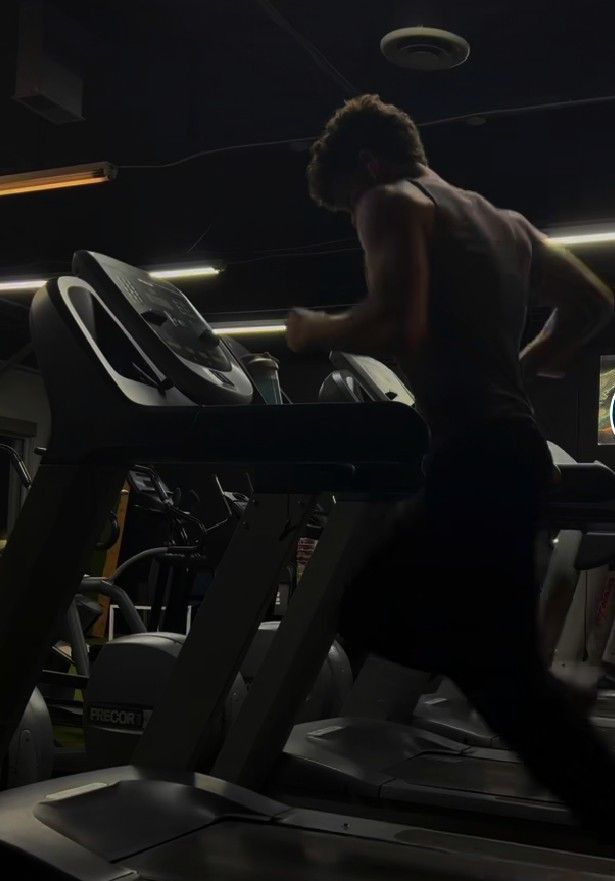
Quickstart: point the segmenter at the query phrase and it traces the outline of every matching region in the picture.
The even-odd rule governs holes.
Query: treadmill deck
[[[411,881],[460,881],[468,878],[495,881],[606,881],[613,877],[613,860],[551,849],[310,810],[297,809],[209,776],[167,774],[163,780],[131,766],[92,772],[0,793],[0,856],[5,867],[11,858],[12,877],[55,878],[54,869],[65,877],[87,881],[197,881],[248,881],[254,879],[273,881],[366,881],[404,879]]]
[[[288,740],[276,776],[276,788],[346,794],[377,800],[395,801],[561,823],[571,823],[568,812],[552,795],[533,782],[516,756],[507,750],[470,746],[434,734],[379,720],[337,718],[295,726]]]

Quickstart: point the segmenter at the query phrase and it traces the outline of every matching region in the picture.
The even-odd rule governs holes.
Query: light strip
[[[44,279],[38,279],[36,280],[8,281],[0,282],[0,291],[14,291],[37,290],[45,284],[46,280]]]
[[[286,325],[283,323],[278,323],[274,324],[240,324],[225,326],[212,326],[212,329],[216,335],[225,335],[232,336],[262,334],[273,334],[284,333],[286,330]]]
[[[199,267],[191,267],[149,271],[148,273],[151,277],[161,279],[175,279],[204,277],[210,277],[217,276],[222,270],[212,266],[203,266]],[[46,283],[47,279],[23,279],[25,280],[5,281],[0,281],[0,291],[14,292],[21,291],[37,290]]]
[[[181,279],[216,276],[221,273],[221,269],[207,265],[205,266],[189,267],[181,268],[156,270],[148,271],[149,275],[154,278],[165,279]]]
[[[554,244],[565,246],[579,246],[615,242],[615,230],[601,232],[564,235],[553,234],[548,236],[549,241]],[[148,271],[151,277],[162,279],[184,279],[214,277],[220,274],[221,269],[208,265],[203,266],[181,267]],[[286,329],[284,324],[266,324],[264,325],[236,325],[215,329],[217,333],[232,335],[262,333],[282,333]],[[45,283],[46,279],[25,279],[12,281],[0,281],[0,291],[21,291],[36,290]],[[2,182],[0,177],[0,188]]]
[[[0,176],[0,196],[20,194],[39,191],[60,189],[95,184],[104,183],[114,178],[117,173],[117,168],[106,162],[52,169],[9,175]]]
[[[580,234],[560,235],[551,235],[548,237],[550,242],[556,244],[565,246],[586,245],[615,242],[615,231]]]

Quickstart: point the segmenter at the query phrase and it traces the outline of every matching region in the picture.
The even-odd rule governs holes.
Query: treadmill
[[[410,809],[418,805],[558,823],[571,822],[565,808],[531,779],[518,758],[491,732],[454,686],[446,681],[436,692],[426,694],[429,676],[401,670],[400,689],[406,689],[406,718],[383,714],[382,707],[390,699],[391,680],[400,675],[400,668],[382,659],[375,659],[376,673],[368,666],[366,678],[362,669],[339,717],[294,726],[275,771],[273,792],[300,799],[325,792],[332,801],[352,797],[373,805]],[[614,522],[615,473],[600,463],[577,463],[556,445],[550,444],[551,454],[563,475],[551,498],[550,522],[560,531],[558,543],[550,559],[543,588],[543,616],[549,616],[559,605],[559,620],[552,621],[546,637],[551,653],[560,635],[578,578],[578,568],[599,565],[612,547],[612,537],[592,530],[592,524]],[[338,372],[327,378],[321,391],[326,400],[378,401],[397,400],[411,406],[413,399],[393,371],[371,358],[334,352],[331,359]],[[383,701],[376,688],[381,684],[388,689]],[[604,729],[604,737],[613,738],[613,730]]]
[[[540,603],[541,635],[545,657],[550,659],[554,674],[584,690],[589,697],[597,691],[592,720],[608,742],[615,748],[615,692],[608,678],[608,669],[614,666],[610,653],[615,642],[615,594],[609,582],[609,565],[615,558],[615,503],[611,471],[601,464],[591,472],[593,487],[583,485],[589,475],[568,453],[556,444],[548,442],[554,464],[562,468],[569,479],[581,473],[582,477],[567,487],[567,498],[573,504],[587,500],[600,507],[591,514],[596,521],[590,531],[588,522],[574,522],[575,508],[569,510],[570,520],[552,542],[550,529],[546,531],[538,548],[542,588]],[[435,692],[425,694],[409,710],[407,699],[419,679],[415,672],[413,680],[406,672],[400,684],[406,695],[405,717],[410,715],[414,725],[476,746],[503,746],[500,739],[489,730],[461,692],[450,682],[444,681]],[[355,402],[394,400],[412,407],[415,399],[396,374],[374,358],[332,351],[330,359],[336,370],[327,377],[321,390],[322,399],[334,401],[347,400]],[[350,711],[365,706],[365,698],[357,697],[357,688],[343,715],[355,715]],[[371,697],[375,683],[370,680],[366,689]],[[604,676],[605,688],[599,683]]]
[[[12,877],[104,881],[293,878],[297,881],[389,878],[503,881],[598,881],[612,877],[612,860],[289,807],[246,788],[246,781],[262,779],[279,753],[294,715],[327,653],[335,625],[335,605],[349,567],[396,497],[416,491],[427,434],[419,418],[405,407],[373,404],[364,409],[342,405],[252,406],[250,381],[223,342],[216,341],[206,324],[179,290],[123,263],[87,255],[94,286],[76,276],[51,280],[37,293],[30,313],[33,342],[54,415],[51,441],[0,564],[0,666],[13,674],[0,679],[0,742],[5,749],[41,667],[57,618],[76,590],[108,510],[119,493],[128,467],[135,461],[187,461],[211,467],[227,462],[253,468],[256,489],[196,619],[162,698],[153,713],[130,766],[94,771],[0,793],[0,855]],[[336,492],[336,503],[322,538],[246,702],[238,739],[226,743],[209,776],[194,772],[206,761],[207,730],[232,682],[271,596],[271,587],[316,500],[324,492]],[[369,429],[374,419],[387,431],[387,451]],[[245,560],[250,560],[252,580],[245,579]]]
[[[573,504],[586,500],[609,505],[608,510],[594,510],[592,517],[606,522],[595,523],[590,531],[588,523],[575,522],[575,509],[569,509],[570,518],[553,541],[551,528],[543,531],[537,550],[541,584],[540,627],[544,653],[555,675],[585,692],[588,700],[597,691],[592,720],[607,741],[615,748],[615,693],[607,678],[606,687],[596,690],[603,671],[600,663],[604,658],[609,667],[609,629],[615,645],[615,629],[612,625],[615,603],[608,579],[609,564],[615,559],[615,513],[613,481],[610,470],[601,465],[591,470],[592,486],[584,485],[590,475],[561,447],[549,441],[549,447],[554,464],[563,469],[568,482],[566,498]],[[459,689],[448,680],[443,680],[435,691],[429,687],[431,677],[409,672],[379,658],[370,658],[344,709],[344,716],[373,714],[413,725],[474,746],[504,747],[502,740],[490,731]],[[374,358],[333,351],[329,358],[336,369],[325,380],[321,389],[321,399],[332,401],[346,400],[355,402],[395,400],[408,406],[415,405],[412,394],[392,370]],[[377,689],[380,693],[376,705],[373,700]]]

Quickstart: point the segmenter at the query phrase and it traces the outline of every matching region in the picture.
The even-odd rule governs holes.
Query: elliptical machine
[[[226,520],[207,528],[195,515],[181,509],[179,492],[173,492],[152,468],[138,465],[131,470],[129,478],[133,491],[139,495],[139,508],[160,516],[168,523],[167,543],[139,551],[124,561],[110,578],[101,580],[106,588],[118,590],[128,596],[116,583],[138,564],[148,563],[149,616],[147,629],[130,599],[133,613],[127,616],[122,607],[123,618],[127,621],[129,633],[112,639],[103,644],[92,667],[84,698],[83,728],[88,765],[93,768],[111,766],[129,761],[137,741],[146,726],[159,693],[165,686],[175,661],[183,647],[189,626],[186,610],[190,603],[190,580],[198,569],[209,566],[205,545],[208,534],[221,526]],[[235,719],[246,693],[244,678],[239,674],[211,733],[212,750],[216,748]],[[189,526],[197,535],[189,536]],[[140,625],[135,627],[135,615]]]

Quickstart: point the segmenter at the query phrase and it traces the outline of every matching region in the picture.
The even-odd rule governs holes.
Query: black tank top
[[[435,223],[431,249],[431,264],[428,338],[421,355],[410,364],[400,363],[415,396],[417,408],[429,425],[434,447],[470,432],[486,422],[500,419],[533,418],[533,411],[524,389],[519,362],[519,350],[527,313],[532,255],[531,244],[517,215],[496,208],[480,195],[453,187],[428,169],[424,174],[411,180],[435,205]]]

